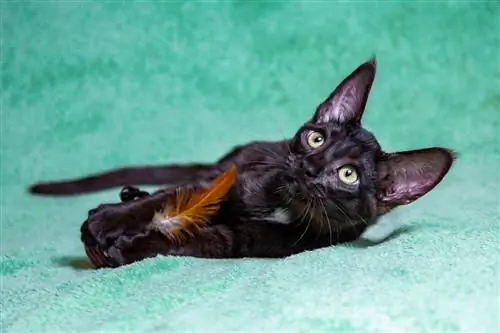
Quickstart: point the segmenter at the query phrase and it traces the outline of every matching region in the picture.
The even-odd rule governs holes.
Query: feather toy
[[[192,231],[206,226],[209,222],[209,218],[216,213],[221,203],[224,199],[234,183],[236,176],[236,168],[234,165],[220,175],[205,189],[195,191],[181,188],[176,189],[175,195],[165,203],[163,210],[154,214],[152,221],[153,227],[163,233],[171,240],[178,241],[184,239],[185,234],[192,235]]]

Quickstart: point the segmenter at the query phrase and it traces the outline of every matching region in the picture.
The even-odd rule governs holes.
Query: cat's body
[[[181,182],[171,182],[170,185],[150,195],[135,188],[127,187],[121,194],[123,204],[103,205],[91,211],[87,220],[82,227],[82,241],[87,245],[98,247],[106,256],[107,265],[118,266],[161,254],[216,258],[263,257],[270,258],[283,257],[304,251],[355,240],[367,225],[368,216],[362,217],[358,215],[343,226],[342,230],[337,226],[332,227],[327,219],[323,204],[293,200],[283,187],[285,182],[286,159],[278,158],[278,153],[288,152],[287,141],[273,143],[251,143],[212,167],[197,171],[196,178]],[[210,220],[210,226],[194,233],[195,237],[187,237],[181,246],[173,242],[168,242],[163,232],[156,228],[151,228],[154,212],[161,211],[165,198],[177,187],[203,188],[230,165],[235,165],[238,171],[235,183],[217,213]],[[338,211],[339,215],[344,216],[345,212]],[[168,230],[168,226],[160,226],[164,230]],[[248,163],[250,156],[252,163]]]
[[[371,221],[395,207],[412,202],[427,193],[438,184],[448,171],[453,161],[453,154],[448,149],[434,148],[389,154],[383,152],[375,137],[361,125],[361,119],[375,75],[375,61],[371,60],[359,67],[345,79],[325,101],[318,106],[312,118],[303,125],[292,139],[275,142],[255,142],[238,147],[215,163],[171,166],[143,169],[127,169],[81,180],[37,185],[31,188],[33,193],[59,195],[82,193],[116,186],[131,185],[165,185],[164,189],[150,195],[134,189],[122,192],[123,203],[102,206],[92,211],[82,227],[82,239],[87,246],[95,247],[106,256],[105,260],[113,265],[121,265],[159,254],[219,258],[250,257],[282,257],[296,253],[356,239]],[[201,230],[181,244],[169,243],[159,229],[151,226],[154,212],[160,210],[166,193],[179,186],[203,187],[231,165],[235,165],[238,173],[235,184],[209,226]]]

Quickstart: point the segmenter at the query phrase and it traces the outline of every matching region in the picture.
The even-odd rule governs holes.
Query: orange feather
[[[173,201],[166,204],[163,210],[160,223],[168,227],[166,234],[169,239],[176,240],[183,239],[185,233],[192,235],[192,230],[206,226],[209,222],[209,218],[216,213],[222,201],[226,196],[234,182],[236,177],[236,168],[234,165],[217,177],[206,189],[195,191],[189,191],[181,188],[177,189]]]

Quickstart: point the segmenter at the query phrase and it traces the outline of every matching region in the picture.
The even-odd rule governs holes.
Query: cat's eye
[[[358,179],[358,174],[355,168],[351,165],[344,165],[338,169],[338,174],[339,178],[343,183],[348,184],[353,184],[357,182],[359,178]]]
[[[325,139],[323,135],[319,132],[315,131],[312,131],[308,133],[307,138],[307,144],[312,148],[317,148],[323,145],[325,141]]]

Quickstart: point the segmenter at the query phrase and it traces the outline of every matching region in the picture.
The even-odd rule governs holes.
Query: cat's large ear
[[[411,203],[431,191],[434,187],[440,183],[443,178],[448,172],[455,159],[455,154],[450,150],[443,148],[429,148],[424,149],[385,154],[381,158],[377,164],[378,172],[378,200],[380,206],[392,207]]]
[[[376,71],[376,60],[374,56],[370,60],[361,65],[342,81],[330,95],[318,106],[314,115],[311,121],[314,123],[325,123],[333,121],[343,124],[349,122],[359,123],[362,117],[371,87],[375,77]]]

